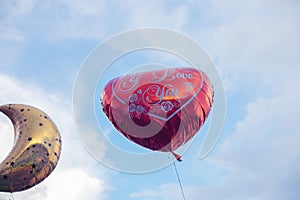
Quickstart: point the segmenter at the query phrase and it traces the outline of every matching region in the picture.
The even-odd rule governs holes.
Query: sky
[[[185,1],[169,0],[162,1],[154,0],[145,2],[134,0],[117,1],[113,0],[89,0],[85,1],[73,0],[42,1],[34,0],[15,1],[9,0],[1,0],[0,15],[0,104],[17,103],[29,104],[40,108],[50,115],[60,130],[63,140],[62,153],[57,167],[51,175],[40,184],[26,191],[14,193],[14,199],[36,200],[88,199],[93,200],[115,199],[130,200],[159,200],[182,199],[173,166],[145,174],[134,174],[118,172],[103,165],[91,156],[83,146],[79,138],[73,114],[73,88],[82,63],[93,49],[108,38],[121,32],[138,28],[153,27],[170,29],[186,35],[201,45],[207,52],[215,64],[223,79],[226,96],[226,118],[221,137],[210,155],[201,161],[198,157],[199,147],[204,137],[205,131],[199,131],[194,142],[184,155],[184,161],[176,164],[187,200],[210,199],[238,200],[243,199],[255,200],[266,199],[278,200],[283,199],[300,199],[300,149],[298,144],[300,140],[299,129],[297,117],[300,113],[299,97],[300,69],[298,64],[300,40],[300,2],[295,0],[282,1],[278,0],[228,1],[223,0],[203,1],[189,0]],[[13,144],[13,126],[7,118],[1,114],[0,119],[1,143],[0,160],[5,158]],[[159,57],[165,63],[172,62],[163,53],[155,59],[155,63]],[[0,193],[0,200],[11,199],[11,194]],[[137,62],[127,62],[126,71],[142,61]],[[108,133],[118,135],[118,131],[112,130]],[[127,148],[132,148],[128,142]]]

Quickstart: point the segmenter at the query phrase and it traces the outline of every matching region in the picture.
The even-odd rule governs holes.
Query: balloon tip
[[[171,152],[176,159],[177,161],[182,162],[182,156],[181,156],[177,154],[172,151]]]
[[[177,161],[182,162],[182,158],[180,157],[175,159],[177,159]]]

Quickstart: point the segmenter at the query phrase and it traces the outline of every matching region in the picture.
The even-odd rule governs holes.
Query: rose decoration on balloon
[[[179,161],[182,157],[173,152],[187,142],[199,131],[207,118],[212,107],[214,94],[213,87],[206,73],[190,67],[183,68],[169,68],[163,69],[124,75],[113,79],[108,82],[104,88],[101,95],[101,103],[104,112],[116,129],[128,139],[137,144],[154,151],[171,152]]]

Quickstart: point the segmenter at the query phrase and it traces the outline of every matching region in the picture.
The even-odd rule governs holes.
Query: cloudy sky
[[[91,157],[80,143],[73,116],[72,105],[72,96],[75,79],[82,63],[95,46],[111,36],[127,30],[144,27],[153,27],[166,28],[180,32],[192,38],[204,47],[216,65],[223,79],[227,98],[227,116],[221,137],[216,147],[210,155],[202,161],[197,156],[204,132],[200,132],[194,143],[184,156],[184,161],[177,165],[187,200],[210,199],[253,199],[257,200],[264,199],[300,199],[300,146],[300,129],[297,124],[297,118],[300,113],[299,97],[300,71],[298,61],[300,49],[300,3],[295,0],[279,0],[227,1],[223,0],[209,1],[188,0],[184,1],[170,0],[162,1],[154,0],[146,2],[130,0],[119,1],[111,0],[89,0],[84,2],[77,0],[65,0],[49,1],[27,0],[19,1],[1,0],[0,14],[0,104],[21,103],[33,105],[42,109],[52,117],[61,131],[63,139],[63,151],[57,168],[44,182],[24,192],[14,193],[15,199],[41,200],[84,199],[166,200],[173,199],[181,199],[180,192],[173,166],[151,173],[137,175],[118,172],[104,166]],[[13,128],[8,119],[1,113],[0,117],[1,143],[0,159],[4,159],[12,146],[13,138]],[[10,194],[0,193],[0,200],[12,199]],[[119,134],[115,131],[110,134]]]

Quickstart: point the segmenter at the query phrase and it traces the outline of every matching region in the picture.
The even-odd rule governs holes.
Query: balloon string
[[[183,200],[187,200],[185,199],[185,195],[183,189],[183,188],[179,175],[176,165],[176,162],[173,157],[173,163],[177,178],[180,188],[183,199]]]
[[[14,200],[14,196],[12,192],[11,195],[12,200]]]

